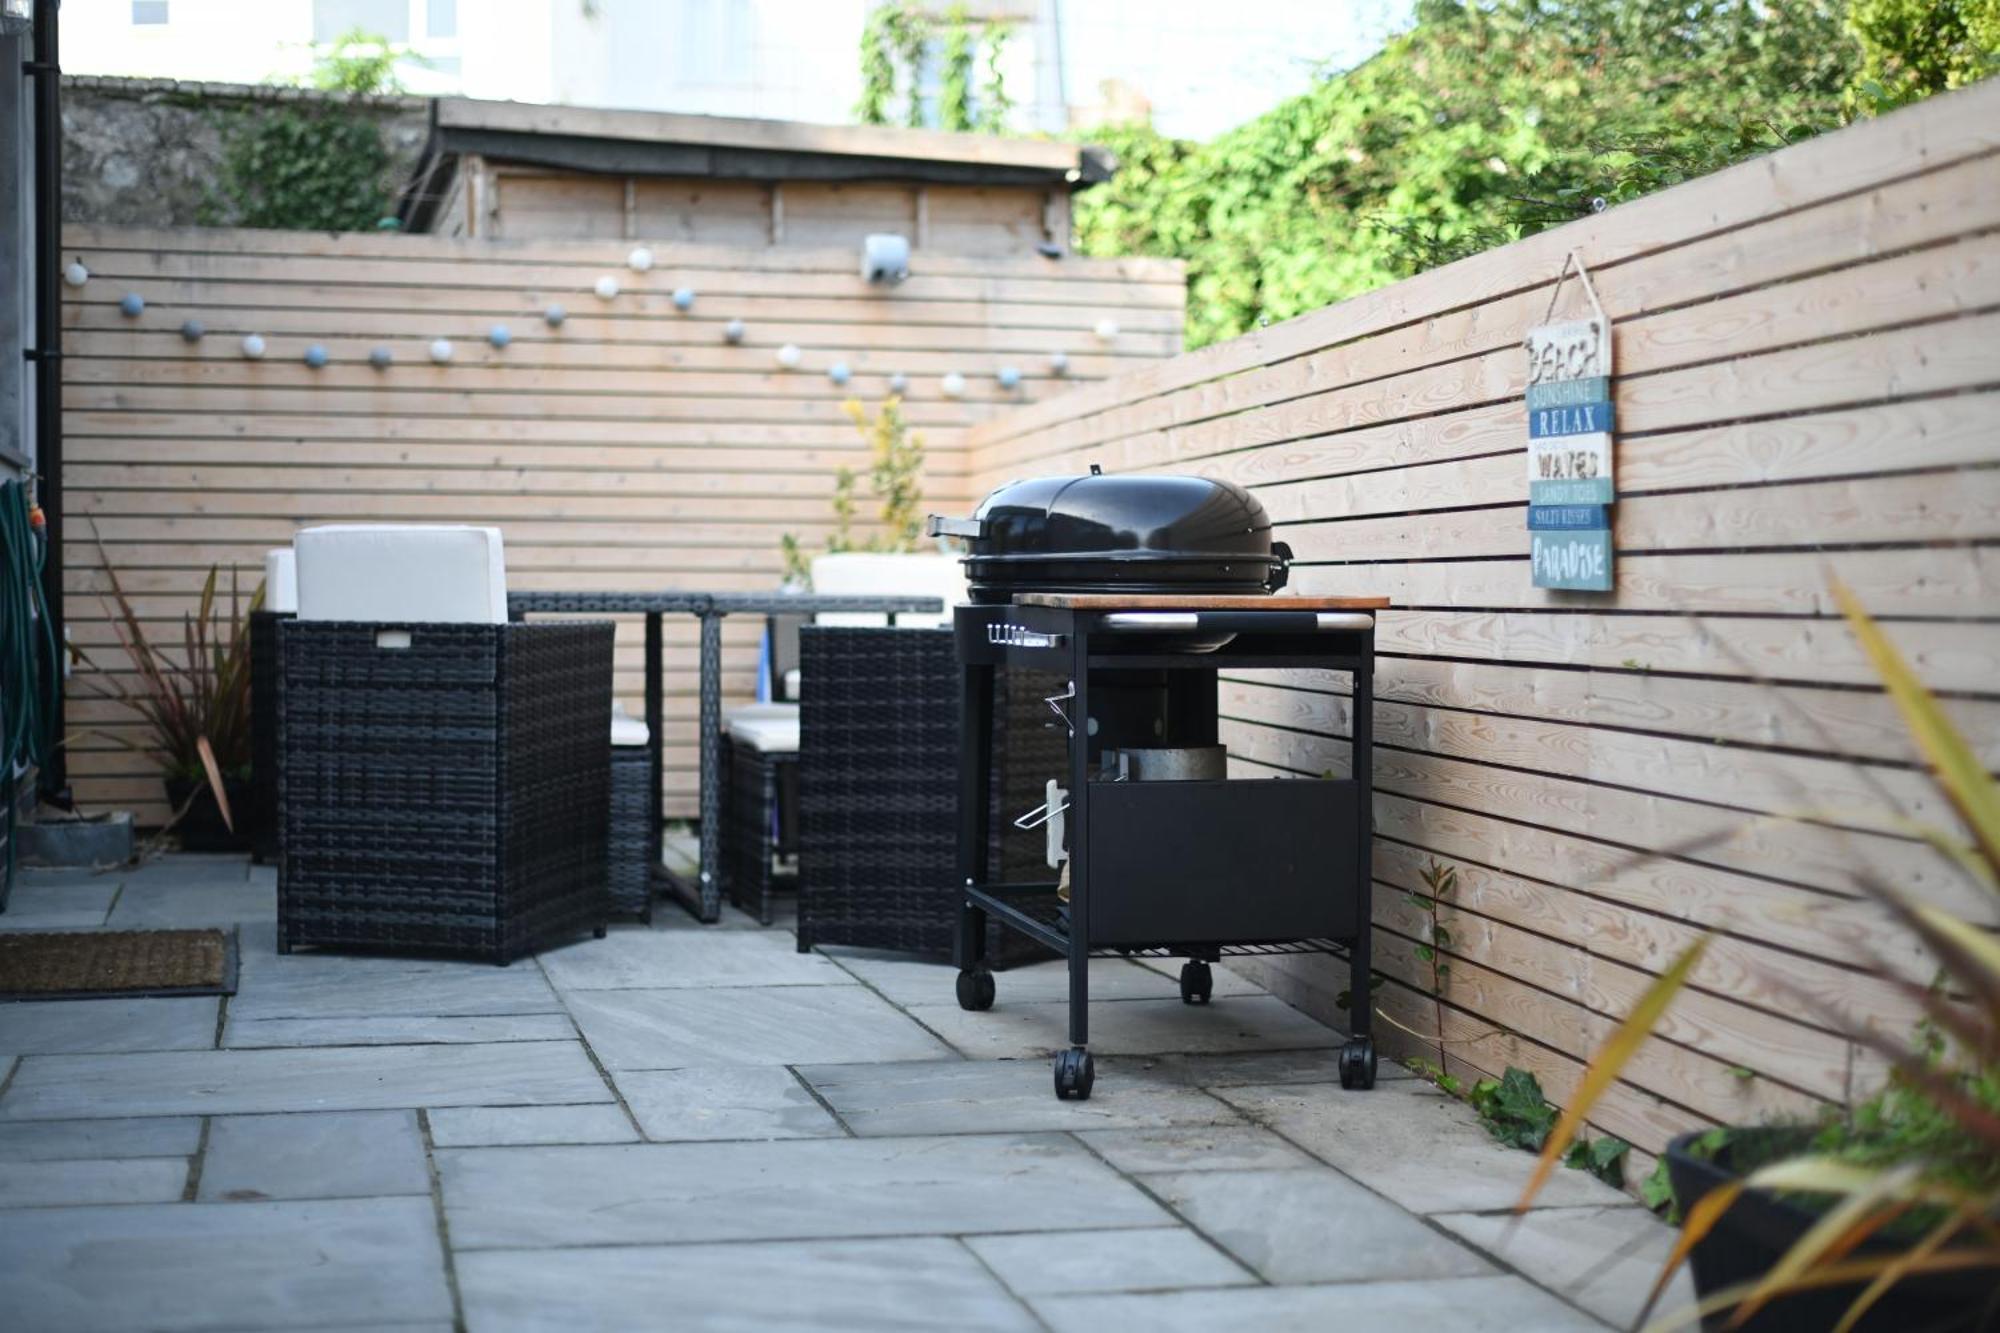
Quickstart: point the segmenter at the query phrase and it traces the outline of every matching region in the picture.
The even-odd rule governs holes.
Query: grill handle
[[[941,536],[963,538],[974,541],[980,540],[984,535],[985,521],[977,518],[953,518],[934,514],[928,516],[925,531],[927,536],[934,538]]]
[[[1287,543],[1275,540],[1272,544],[1272,553],[1277,563],[1270,573],[1266,583],[1267,591],[1276,592],[1288,585],[1289,567],[1293,559],[1293,551]]]

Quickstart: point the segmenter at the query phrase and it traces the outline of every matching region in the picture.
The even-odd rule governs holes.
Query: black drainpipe
[[[42,588],[59,652],[66,660],[63,573],[63,530],[61,398],[61,146],[58,0],[38,0],[35,6],[32,59],[24,69],[36,81],[34,155],[36,346],[30,354],[36,366],[36,469],[39,474],[38,501],[46,515],[47,554]],[[49,749],[40,771],[43,797],[66,807],[70,804],[66,768],[64,689],[56,683]]]

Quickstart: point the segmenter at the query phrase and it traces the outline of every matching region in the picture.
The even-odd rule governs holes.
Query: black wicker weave
[[[260,863],[275,859],[278,851],[277,783],[277,704],[279,665],[279,624],[293,618],[292,612],[257,611],[250,616],[251,793],[248,830],[253,858]]]
[[[778,888],[791,884],[791,875],[780,876],[773,865],[776,858],[795,849],[796,835],[791,826],[791,812],[796,806],[796,787],[799,758],[798,752],[762,750],[735,740],[725,750],[726,764],[724,886],[731,904],[769,926],[774,919],[773,902]]]
[[[951,953],[959,899],[955,861],[958,676],[950,630],[812,627],[801,630],[800,655],[804,697],[801,706],[798,942],[802,952],[816,944],[839,944],[942,956]],[[1051,955],[1030,940],[995,927],[989,939],[989,958],[1000,965]],[[1010,704],[1008,722],[1022,716],[1021,737],[1030,749],[1045,749],[1037,716]],[[1040,770],[1025,764],[1015,787],[1034,790],[1032,804],[1041,802]],[[1014,841],[999,841],[1002,852],[1024,857],[1028,840],[1008,827]],[[1040,690],[1029,703],[1052,719]],[[1042,835],[1036,831],[1031,840],[1038,863]],[[1004,774],[1017,766],[996,753]],[[996,802],[1007,785],[995,782]]]
[[[608,883],[613,912],[631,915],[644,922],[651,922],[653,895],[652,821],[649,817],[649,752],[645,746],[615,746],[611,748],[609,811]]]
[[[448,952],[505,962],[590,927],[602,935],[610,903],[606,892],[612,639],[611,624],[401,625],[292,621],[281,626],[279,945]],[[383,632],[407,634],[408,647],[383,647],[377,641]]]

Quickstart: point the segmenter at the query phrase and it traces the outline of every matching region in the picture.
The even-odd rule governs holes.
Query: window
[[[428,0],[426,15],[426,34],[428,38],[447,39],[457,37],[457,0]]]
[[[355,30],[398,44],[408,43],[410,35],[410,0],[313,0],[313,41],[318,44],[332,43]]]
[[[169,7],[168,0],[132,0],[131,9],[131,21],[134,26],[145,26],[166,25],[169,20]]]

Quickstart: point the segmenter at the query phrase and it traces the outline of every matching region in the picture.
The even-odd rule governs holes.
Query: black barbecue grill
[[[983,951],[988,918],[1057,950],[1068,958],[1070,1047],[1054,1060],[1057,1096],[1087,1098],[1095,1081],[1087,1028],[1088,958],[1099,953],[1181,956],[1183,1001],[1205,1005],[1212,995],[1211,963],[1228,954],[1333,952],[1351,961],[1352,1033],[1337,1062],[1343,1087],[1371,1087],[1376,1073],[1369,1008],[1370,748],[1374,611],[1382,599],[1271,597],[1286,581],[1291,557],[1256,498],[1229,481],[1187,476],[1101,474],[1016,481],[992,493],[970,519],[931,519],[931,533],[964,538],[971,600],[954,611],[955,648],[962,675],[958,866],[964,889],[957,942],[958,1000],[966,1010],[989,1009],[997,988]],[[1346,671],[1353,677],[1351,774],[1334,780],[1228,778],[1219,732],[1217,671],[1306,667]],[[1010,669],[1052,672],[1068,684],[1049,699],[1050,720],[1069,737],[1065,769],[1048,774],[1049,802],[1016,823],[1046,823],[1054,881],[1005,884],[988,879],[988,821],[995,672]]]

